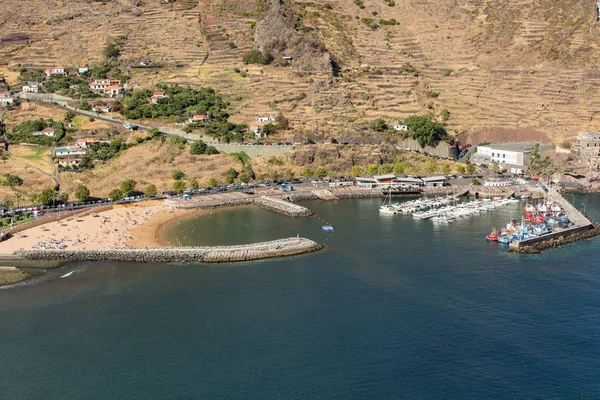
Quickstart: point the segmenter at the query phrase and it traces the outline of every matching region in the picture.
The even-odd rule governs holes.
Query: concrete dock
[[[552,233],[521,241],[511,243],[508,251],[520,253],[538,253],[543,250],[560,246],[569,243],[586,239],[600,234],[600,229],[596,226],[584,215],[553,188],[547,188],[548,201],[558,203],[566,213],[573,224],[567,228],[555,228]]]

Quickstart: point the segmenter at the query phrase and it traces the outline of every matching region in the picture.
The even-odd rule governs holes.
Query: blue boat
[[[334,228],[330,225],[326,225],[322,226],[322,228],[324,231],[334,231]]]
[[[505,236],[499,236],[497,240],[500,243],[505,244],[509,244],[511,241],[510,237],[507,235],[503,235]]]

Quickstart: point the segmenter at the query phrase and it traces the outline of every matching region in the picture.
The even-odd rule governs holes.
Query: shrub
[[[123,192],[119,189],[113,189],[108,195],[108,196],[111,200],[112,201],[118,201],[122,199],[123,197]]]
[[[218,185],[218,181],[217,180],[215,177],[211,177],[208,182],[209,186],[213,187]]]
[[[450,112],[447,109],[443,109],[441,113],[441,116],[443,121],[447,121],[448,120],[450,116]]]
[[[186,186],[184,182],[181,180],[175,180],[173,184],[173,189],[180,193],[184,192],[186,190]]]
[[[176,180],[181,180],[185,178],[185,173],[182,171],[177,169],[173,169],[171,174],[173,179]]]
[[[13,188],[16,186],[21,186],[23,183],[23,181],[19,176],[6,173],[8,174],[4,174],[4,180],[2,184],[5,186],[9,186],[9,187]]]
[[[148,197],[152,197],[156,196],[157,192],[157,189],[155,185],[153,184],[149,184],[144,191],[144,194]]]
[[[199,184],[196,180],[192,180],[190,188],[195,190],[199,188]]]
[[[134,192],[136,184],[135,180],[130,179],[126,179],[121,185],[121,191],[127,196]]]
[[[370,127],[371,129],[378,132],[383,132],[387,130],[388,130],[388,126],[385,120],[381,118],[380,118],[376,120],[370,125]]]
[[[213,146],[208,146],[206,150],[206,154],[209,155],[219,154],[219,151]]]
[[[399,25],[399,22],[393,18],[388,20],[382,19],[379,22],[380,25]]]
[[[443,75],[446,76],[450,76],[452,72],[452,70],[450,69],[446,69],[443,71]]]
[[[86,201],[90,197],[90,193],[88,188],[84,185],[79,185],[76,190],[75,193],[75,198],[79,200],[80,201]]]
[[[189,150],[190,154],[205,154],[207,149],[207,147],[206,143],[201,140],[197,140],[199,141],[196,141],[191,145]]]
[[[354,2],[359,8],[364,9],[365,7],[363,0],[354,0]]]
[[[273,57],[267,52],[263,53],[255,49],[246,52],[243,56],[243,62],[246,64],[257,64],[268,65],[273,61]]]

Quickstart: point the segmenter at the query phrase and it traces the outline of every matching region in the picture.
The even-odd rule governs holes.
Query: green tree
[[[432,120],[430,116],[425,115],[421,116],[414,115],[409,117],[404,121],[410,130],[409,132],[412,137],[415,138],[421,147],[431,146],[435,147],[442,140],[446,140],[449,136],[442,124],[439,123]]]
[[[125,194],[123,195],[128,196],[130,195],[135,191],[136,183],[135,181],[131,179],[126,179],[121,185],[121,191]]]
[[[19,176],[6,173],[8,174],[4,174],[4,178],[3,185],[6,186],[13,188],[16,186],[21,186],[23,183],[23,181]]]
[[[273,57],[267,52],[263,53],[255,49],[246,52],[243,56],[243,62],[246,64],[260,64],[265,65],[269,64],[273,61]]]
[[[173,189],[177,191],[178,193],[182,193],[186,190],[186,186],[184,181],[180,180],[175,180],[173,184]]]
[[[375,164],[372,164],[367,167],[366,172],[367,175],[374,175],[378,173],[379,165]]]
[[[193,142],[191,146],[190,147],[189,152],[196,155],[201,154],[205,154],[207,149],[207,147],[206,143],[201,140],[200,140]]]
[[[114,202],[121,200],[124,196],[123,191],[122,193],[121,189],[113,189],[110,193],[109,191],[108,197]]]
[[[277,128],[273,123],[269,122],[270,123],[265,124],[262,129],[263,134],[268,137],[269,136],[277,132]]]
[[[150,197],[155,197],[157,194],[157,189],[155,185],[154,184],[150,184],[145,188],[144,192],[145,196]]]
[[[119,57],[121,53],[120,47],[115,44],[108,44],[102,51],[103,56],[107,59],[115,59]]]
[[[476,172],[476,168],[475,165],[474,165],[468,161],[466,163],[466,172],[470,175],[474,174]]]
[[[240,181],[247,184],[250,180],[250,175],[244,172],[240,176]]]
[[[77,188],[75,192],[75,198],[79,200],[80,201],[86,201],[89,199],[90,195],[89,189],[84,185],[82,184],[77,187]]]
[[[191,183],[191,189],[196,190],[199,188],[199,182],[198,184],[197,180],[193,180]]]
[[[218,182],[216,178],[215,177],[211,177],[208,182],[209,186],[214,187],[218,185]]]
[[[441,169],[441,172],[444,174],[449,174],[451,171],[451,166],[448,164],[444,164]]]
[[[135,139],[136,143],[140,144],[144,142],[145,140],[144,138],[140,137],[136,137]]]
[[[66,112],[64,116],[64,122],[69,123],[71,123],[76,116],[79,115],[74,111],[70,110]]]
[[[400,175],[404,174],[405,170],[405,166],[404,163],[398,163],[394,165],[393,172],[396,175]]]
[[[359,177],[363,175],[363,168],[358,165],[355,165],[351,168],[350,173],[353,177]]]
[[[287,169],[284,173],[284,177],[286,180],[290,180],[294,178],[294,173],[289,169]]]
[[[271,179],[273,181],[278,180],[280,175],[279,175],[278,171],[274,170],[269,172],[269,179]]]
[[[378,174],[384,175],[385,174],[389,174],[393,172],[393,166],[389,164],[383,164],[379,166],[378,170]]]
[[[388,130],[388,126],[385,120],[381,118],[380,118],[371,123],[370,128],[375,131],[379,132],[383,132],[387,130]]]
[[[471,182],[471,184],[477,186],[481,185],[481,183],[477,178],[473,178]]]
[[[493,161],[490,166],[490,171],[495,175],[497,174],[499,170],[499,166],[497,162]]]
[[[181,180],[185,178],[185,173],[182,171],[177,169],[173,169],[171,175],[174,180]]]
[[[313,175],[313,171],[308,165],[301,170],[301,176],[306,177],[312,177]]]
[[[466,173],[466,169],[463,165],[459,165],[457,168],[457,172],[460,174],[464,174]]]
[[[206,154],[209,155],[219,154],[219,151],[213,146],[208,146],[206,150]]]
[[[327,171],[322,167],[318,167],[315,171],[315,176],[322,179],[323,177],[324,179],[327,175]]]
[[[236,178],[238,177],[239,173],[233,168],[229,168],[226,172],[226,182],[229,184],[233,183]]]

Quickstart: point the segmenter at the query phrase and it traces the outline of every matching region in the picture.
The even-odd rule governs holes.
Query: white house
[[[190,123],[207,123],[209,119],[209,116],[207,115],[195,115],[187,121]]]
[[[14,100],[10,95],[11,94],[7,91],[0,91],[0,105],[7,106],[8,104],[12,104]]]
[[[150,99],[151,103],[153,104],[157,104],[158,100],[163,98],[167,98],[169,96],[163,92],[154,92]]]
[[[22,91],[26,93],[30,92],[31,93],[36,93],[39,91],[40,87],[40,83],[36,82],[28,82],[26,86],[25,84],[22,88]]]
[[[99,80],[94,80],[89,86],[91,90],[103,93],[110,95],[118,94],[122,93],[122,85],[120,80],[106,79],[101,79]]]
[[[78,68],[78,73],[79,75],[86,74],[89,70],[89,68],[85,67],[80,67],[82,68]]]
[[[112,110],[111,106],[109,104],[103,105],[101,105],[93,103],[89,103],[89,107],[90,106],[92,111],[97,112],[110,113]]]
[[[260,128],[257,126],[251,126],[249,129],[251,133],[253,133],[256,139],[260,139],[262,136],[261,131],[260,133]]]
[[[408,131],[409,129],[409,127],[403,124],[395,124],[397,125],[393,125],[393,129],[397,131]]]
[[[42,135],[50,137],[55,137],[55,131],[53,128],[49,127],[45,128],[41,131],[32,132],[32,136],[42,136]]]
[[[64,147],[59,147],[55,149],[55,155],[58,157],[81,156],[85,156],[88,152],[88,150],[79,146],[68,146]]]
[[[57,66],[52,68],[44,70],[46,78],[47,77],[49,77],[57,75],[66,75],[66,72],[65,67],[61,66]]]
[[[275,117],[271,116],[259,116],[257,119],[258,122],[273,122],[275,121]]]

